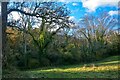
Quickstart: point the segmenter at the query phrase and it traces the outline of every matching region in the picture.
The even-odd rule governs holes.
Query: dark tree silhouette
[[[5,66],[3,68],[7,66],[6,59],[7,61],[6,56],[6,48],[5,50],[6,44],[6,34],[5,30],[6,32],[7,20],[7,4],[9,3],[5,2],[2,2],[1,5],[1,9],[2,23],[2,46],[1,44],[2,48],[2,59],[3,57],[2,61],[3,59],[3,64],[1,65]]]
[[[58,5],[58,4],[54,2],[50,2],[36,3],[38,2],[34,3],[28,3],[22,2],[24,3],[13,3],[13,5],[9,6],[8,9],[7,14],[9,14],[13,11],[19,12],[21,14],[25,15],[26,17],[21,16],[22,18],[22,20],[15,21],[11,20],[11,23],[9,20],[8,25],[8,26],[15,27],[16,27],[20,30],[23,31],[31,36],[36,46],[38,47],[39,51],[39,60],[42,55],[43,55],[44,51],[48,45],[52,42],[52,37],[56,34],[61,30],[64,28],[68,28],[73,24],[74,24],[73,22],[69,20],[69,13],[70,13],[65,6],[66,5]],[[34,28],[30,26],[34,26],[32,25],[37,23],[38,24],[41,24],[37,27],[39,27],[39,36],[40,38],[37,37],[32,34],[31,31]],[[21,25],[26,22],[27,22],[27,26],[28,24],[26,31]],[[49,36],[47,35],[48,33],[49,35]],[[24,22],[21,22],[22,21]],[[43,41],[45,42],[42,42]]]

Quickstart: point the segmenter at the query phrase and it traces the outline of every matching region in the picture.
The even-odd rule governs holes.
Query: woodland
[[[3,51],[3,62],[2,64],[3,68],[2,70],[3,78],[10,77],[22,77],[39,78],[43,77],[48,78],[63,78],[61,77],[68,78],[85,78],[93,77],[96,78],[102,77],[103,78],[108,78],[112,77],[113,78],[117,78],[118,76],[118,72],[119,68],[118,67],[120,47],[120,38],[119,29],[114,29],[115,26],[119,24],[117,18],[111,16],[105,12],[98,15],[93,15],[89,14],[82,17],[78,23],[77,23],[73,20],[70,19],[70,17],[71,11],[67,9],[66,5],[65,4],[61,4],[54,2],[3,2],[1,3],[2,25],[2,29]],[[13,19],[14,15],[12,15],[12,12],[16,12],[19,14],[20,18],[16,20]],[[101,75],[104,74],[106,75]]]

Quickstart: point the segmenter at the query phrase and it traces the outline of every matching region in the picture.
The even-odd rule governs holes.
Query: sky
[[[56,0],[59,2],[61,3],[59,4],[63,3],[61,4],[66,4],[66,7],[71,11],[70,18],[70,19],[76,21],[74,22],[78,22],[84,15],[88,14],[92,14],[96,16],[97,16],[101,13],[107,12],[110,16],[113,16],[118,17],[118,9],[119,11],[118,4],[119,0]],[[13,18],[14,20],[18,20],[20,17],[18,13],[16,12],[12,12],[13,16],[14,14]],[[0,10],[1,10],[1,6],[0,5]],[[0,12],[1,15],[1,11]]]
[[[71,19],[73,19],[78,20],[82,17],[87,14],[99,15],[101,13],[106,12],[111,16],[117,16],[118,14],[118,0],[102,0],[104,1],[100,0],[82,0],[78,2],[72,2],[66,3],[66,4],[69,10],[70,8],[71,12],[71,15],[70,13]]]
[[[99,15],[101,13],[106,12],[111,16],[117,16],[118,14],[118,4],[119,0],[59,0],[57,1],[64,3],[62,4],[66,4],[67,8],[71,11],[70,18],[71,19],[77,21],[81,19],[84,15],[88,14]],[[15,20],[19,19],[19,16],[17,12],[13,12],[11,13],[15,16],[13,17]]]

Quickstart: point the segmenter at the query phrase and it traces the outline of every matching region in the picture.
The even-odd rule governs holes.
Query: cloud
[[[20,15],[18,14],[19,13],[14,11],[10,13],[13,15],[13,19],[16,20],[20,19]]]
[[[55,0],[58,2],[81,2],[81,0],[57,0],[59,1]]]
[[[77,6],[79,4],[76,3],[72,3],[73,6]]]
[[[30,13],[30,9],[28,8],[23,8],[23,10],[29,13]]]
[[[1,14],[1,2],[0,4],[0,16]]]
[[[70,16],[69,20],[75,20],[75,17],[74,16]]]
[[[78,22],[79,24],[79,20],[77,20],[74,16],[70,16],[69,20],[75,21],[73,22],[76,24],[71,25],[71,28],[75,28],[73,27],[77,26]]]
[[[118,11],[109,11],[108,14],[112,16],[113,15],[118,15]]]
[[[83,7],[87,8],[88,10],[88,12],[92,12],[96,10],[98,7],[111,6],[118,6],[118,4],[119,0],[81,0]]]
[[[21,16],[18,12],[14,11],[10,13],[13,15],[13,19],[16,20],[20,19],[21,17],[19,16]],[[30,9],[26,8],[22,9],[27,12],[30,12]]]

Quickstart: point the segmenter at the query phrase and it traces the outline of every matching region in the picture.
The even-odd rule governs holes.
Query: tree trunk
[[[7,56],[6,52],[6,48],[5,50],[6,44],[6,32],[7,18],[7,2],[2,2],[1,4],[1,8],[2,22],[2,56],[3,60],[2,58],[3,62],[2,60],[3,64],[3,68],[6,68],[7,66],[7,61],[6,63],[7,59],[6,54]]]
[[[23,33],[23,48],[24,58],[24,62],[26,69],[28,65],[27,61],[28,61],[26,46],[26,36],[27,38],[25,31],[26,33],[26,22],[24,27],[23,25],[23,30],[24,28]]]

